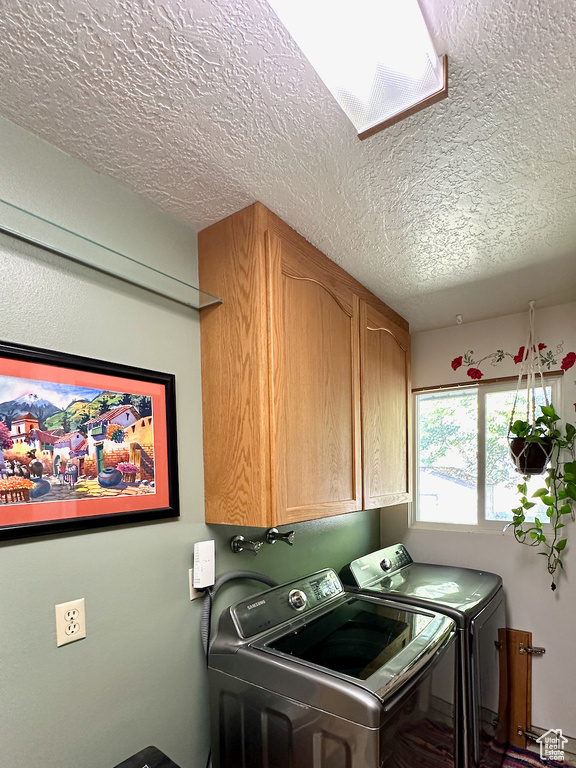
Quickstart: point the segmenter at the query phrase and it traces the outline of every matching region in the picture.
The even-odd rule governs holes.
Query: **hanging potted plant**
[[[520,496],[520,505],[512,510],[512,521],[505,529],[512,527],[515,538],[519,543],[540,549],[538,553],[545,557],[548,572],[552,577],[551,589],[556,590],[555,574],[558,568],[563,568],[562,555],[568,542],[563,530],[569,519],[575,520],[573,505],[576,501],[576,463],[575,446],[576,428],[568,423],[562,431],[559,417],[552,403],[548,401],[540,360],[541,345],[536,342],[534,315],[534,301],[529,304],[529,330],[527,342],[522,351],[521,366],[515,400],[510,419],[508,433],[510,451],[517,471],[524,476],[523,481],[516,486]],[[526,419],[514,418],[523,377],[526,377]],[[528,497],[528,479],[535,475],[543,475],[542,485]],[[537,388],[542,394],[543,404],[537,402]],[[534,514],[533,510],[539,502],[542,512]],[[538,376],[539,386],[535,383]]]
[[[546,440],[550,448],[550,457],[551,466],[545,472],[542,485],[528,497],[527,476],[517,487],[520,497],[520,506],[512,510],[514,520],[505,528],[512,527],[516,540],[523,544],[541,549],[538,553],[546,558],[547,569],[552,578],[551,590],[556,590],[555,574],[558,568],[563,568],[562,556],[568,542],[564,529],[569,519],[574,520],[574,505],[576,501],[576,455],[575,448],[576,426],[567,423],[563,432],[558,426],[559,418],[552,405],[542,407],[543,416],[537,419],[536,430],[540,430],[540,435],[533,432],[525,437],[526,441],[533,439],[528,445],[541,445],[537,440]],[[532,521],[530,512],[540,502],[543,507],[544,513],[541,520],[537,514]],[[519,426],[517,431],[523,431],[524,427]]]
[[[516,470],[523,475],[542,474],[550,460],[553,448],[553,438],[556,431],[555,424],[559,417],[555,413],[553,405],[541,406],[542,415],[537,418],[533,424],[523,420],[515,420],[511,425],[509,431],[509,441],[510,453],[514,462]]]
[[[509,423],[508,434],[510,453],[517,471],[523,475],[541,474],[549,462],[552,454],[555,425],[559,418],[555,412],[554,407],[549,403],[540,361],[540,352],[543,345],[537,344],[535,336],[534,307],[535,302],[529,301],[529,332],[526,345],[519,350],[520,361],[516,357],[514,362],[521,362],[515,399]],[[524,376],[526,380],[526,419],[514,418]],[[542,392],[544,404],[539,405],[537,395],[537,389]],[[542,413],[537,416],[538,410]]]

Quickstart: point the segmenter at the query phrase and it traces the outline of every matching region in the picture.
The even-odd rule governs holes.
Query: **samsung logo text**
[[[261,600],[254,603],[247,605],[247,610],[251,610],[255,608],[265,604],[267,600]]]

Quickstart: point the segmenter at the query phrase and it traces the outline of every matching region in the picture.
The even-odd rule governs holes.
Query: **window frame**
[[[517,377],[500,379],[488,379],[484,381],[416,389],[412,391],[412,403],[414,418],[412,419],[413,463],[412,501],[409,506],[408,527],[417,530],[438,530],[468,533],[483,533],[502,534],[504,527],[511,521],[493,520],[486,519],[485,500],[486,493],[485,484],[486,471],[485,467],[486,445],[485,416],[485,402],[487,393],[506,391],[515,391],[518,383]],[[477,420],[477,485],[476,524],[463,524],[444,522],[421,521],[417,519],[420,495],[419,490],[419,396],[439,392],[457,392],[474,391],[483,395],[478,397]],[[545,386],[550,386],[551,390],[550,398],[558,413],[562,414],[562,389],[561,385],[562,371],[543,372]],[[549,524],[543,521],[544,529],[549,528]],[[521,483],[521,475],[517,476]]]

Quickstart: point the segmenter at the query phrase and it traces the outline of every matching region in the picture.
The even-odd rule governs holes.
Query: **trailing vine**
[[[559,418],[552,405],[541,407],[542,414],[533,427],[522,421],[515,422],[511,429],[514,434],[524,437],[528,443],[542,443],[548,440],[552,446],[550,466],[544,473],[544,485],[531,494],[530,498],[539,500],[543,504],[547,520],[542,521],[537,515],[533,521],[526,519],[527,513],[539,503],[528,499],[527,475],[517,486],[520,497],[520,506],[512,510],[514,520],[505,528],[512,527],[516,541],[531,547],[539,547],[543,550],[537,553],[545,557],[548,572],[552,577],[551,589],[556,590],[556,572],[558,568],[564,569],[562,557],[567,545],[567,539],[563,530],[569,519],[575,520],[574,505],[576,501],[576,461],[575,446],[576,428],[567,422],[563,433],[558,427]],[[550,523],[551,529],[545,528],[544,523]]]

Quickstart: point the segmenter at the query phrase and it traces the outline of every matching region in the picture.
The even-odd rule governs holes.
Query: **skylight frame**
[[[417,0],[355,0],[353,5],[347,0],[268,0],[269,4],[356,129],[360,140],[364,139],[447,97],[448,93],[448,56],[438,57]]]

